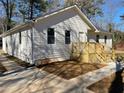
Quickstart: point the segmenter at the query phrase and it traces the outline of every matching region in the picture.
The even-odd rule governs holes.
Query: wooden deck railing
[[[73,58],[83,60],[81,61],[90,62],[107,62],[109,60],[114,59],[114,50],[110,50],[113,52],[108,53],[110,52],[105,51],[105,46],[101,44],[97,43],[89,42],[85,42],[87,43],[73,43],[72,46],[72,52],[73,50],[72,54]]]

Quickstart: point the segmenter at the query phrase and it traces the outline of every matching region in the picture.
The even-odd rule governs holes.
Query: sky
[[[108,21],[112,21],[116,24],[117,24],[116,28],[120,30],[124,30],[124,20],[123,20],[119,17],[122,15],[124,15],[124,0],[105,0],[105,3],[102,7],[102,11],[103,9],[104,16],[100,18],[104,20],[105,18],[105,22]]]
[[[101,6],[103,7],[100,8],[102,8],[104,15],[105,16],[99,17],[98,16],[97,20],[99,23],[101,19],[103,22],[103,24],[107,22],[112,21],[116,24],[117,24],[117,29],[122,30],[124,31],[124,21],[122,20],[121,20],[120,16],[124,14],[124,3],[121,2],[124,1],[124,0],[105,0],[105,4]],[[0,17],[1,16],[4,14],[3,9],[4,8],[0,8]],[[62,3],[60,4],[63,4],[63,0],[58,0]],[[0,3],[0,7],[2,6]]]

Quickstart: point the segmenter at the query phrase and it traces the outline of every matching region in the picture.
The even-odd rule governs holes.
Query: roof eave
[[[76,9],[83,18],[87,24],[92,30],[93,31],[98,31],[98,30],[88,18],[78,7],[79,6],[75,5],[73,6],[77,8]]]
[[[19,25],[18,25],[11,29],[5,32],[1,35],[0,36],[0,37],[4,37],[12,34],[20,31],[20,30],[25,28],[26,29],[32,27],[32,23],[34,22],[30,23],[26,23]]]

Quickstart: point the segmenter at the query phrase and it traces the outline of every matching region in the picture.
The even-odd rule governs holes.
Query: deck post
[[[115,60],[115,51],[113,47],[112,50],[112,60]]]
[[[89,61],[89,44],[87,43],[85,43],[83,50],[83,52],[81,54],[80,61],[86,63],[90,62]]]

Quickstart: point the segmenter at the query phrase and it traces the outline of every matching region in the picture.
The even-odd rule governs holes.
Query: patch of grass
[[[124,57],[124,53],[118,52],[114,55],[119,56],[120,56]]]
[[[0,48],[0,55],[4,54],[3,50]]]
[[[41,68],[46,71],[50,73],[54,74],[61,77],[65,79],[70,79],[74,78],[78,76],[94,70],[96,70],[105,66],[107,65],[103,64],[91,63],[83,63],[79,62],[81,63],[74,61],[65,61],[61,62],[56,62],[45,65],[42,67],[38,67]]]
[[[7,55],[6,57],[11,60],[15,62],[19,65],[23,67],[27,67],[26,68],[33,66],[31,64],[27,63],[26,62],[19,59],[13,56]]]
[[[123,84],[123,80],[124,76],[121,75],[124,74],[123,71],[124,70],[117,72],[105,78],[90,86],[87,88],[89,89],[96,93],[123,93],[123,86],[124,88]]]
[[[0,63],[0,72],[2,72],[2,73],[8,70]]]
[[[116,60],[118,60],[118,59],[123,62],[124,62],[124,52],[122,51],[118,51],[117,53],[116,51],[115,57],[116,55]]]
[[[2,55],[7,56],[9,55],[6,53],[2,53]]]

